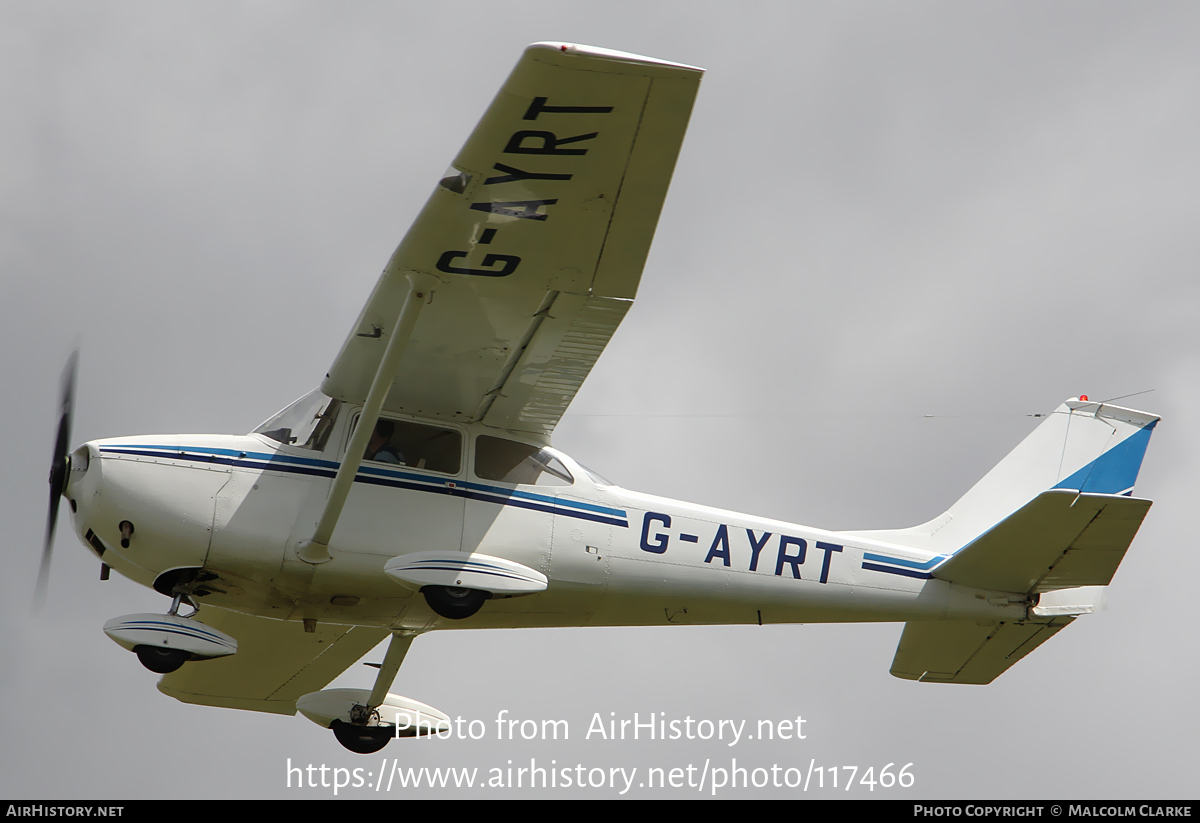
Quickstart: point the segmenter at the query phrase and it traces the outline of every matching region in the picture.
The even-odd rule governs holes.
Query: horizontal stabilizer
[[[1086,586],[1108,585],[1151,505],[1151,501],[1115,495],[1079,493],[1067,490],[1051,490],[1042,493],[959,551],[933,572],[935,577],[954,583],[985,589],[1013,592],[1043,592]]]
[[[917,681],[984,685],[990,682],[1075,619],[1064,615],[1045,623],[1007,622],[980,624],[976,621],[966,620],[930,622],[910,622],[906,624],[891,667],[891,674],[899,678]]]

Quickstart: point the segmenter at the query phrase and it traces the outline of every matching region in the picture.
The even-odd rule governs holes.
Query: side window
[[[458,474],[461,467],[462,441],[460,433],[455,430],[401,420],[393,420],[381,417],[377,422],[364,455],[364,460],[449,474]]]
[[[475,474],[478,478],[515,484],[554,486],[571,486],[574,482],[572,475],[558,459],[546,450],[536,446],[481,434],[476,441]]]

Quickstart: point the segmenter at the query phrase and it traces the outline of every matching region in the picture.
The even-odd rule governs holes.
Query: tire
[[[339,743],[352,752],[360,754],[372,754],[382,749],[395,735],[395,727],[391,725],[365,726],[360,726],[344,722],[339,719],[334,719],[330,727]]]
[[[144,645],[138,645],[134,650],[143,666],[155,673],[166,674],[176,671],[186,662],[190,659],[190,654],[182,650]]]
[[[441,586],[426,586],[422,590],[428,604],[433,611],[443,617],[456,620],[468,618],[475,614],[489,597],[489,593],[479,590]]]

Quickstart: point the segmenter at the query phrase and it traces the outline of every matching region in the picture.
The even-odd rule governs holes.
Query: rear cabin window
[[[551,452],[537,446],[482,434],[476,440],[475,475],[481,479],[514,484],[552,486],[573,486],[574,478],[563,464]]]
[[[461,468],[462,438],[458,431],[404,420],[394,420],[382,417],[377,420],[374,432],[364,454],[364,460],[449,474],[458,474]]]

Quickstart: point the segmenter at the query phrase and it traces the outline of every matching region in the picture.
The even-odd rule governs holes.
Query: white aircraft
[[[942,683],[988,683],[1080,615],[1095,611],[1151,503],[1130,496],[1157,416],[1079,397],[1067,401],[943,515],[917,527],[886,531],[833,532],[626,491],[550,447],[552,431],[632,303],[702,73],[693,67],[584,46],[540,42],[528,48],[390,261],[319,388],[246,435],[152,435],[91,441],[68,453],[75,360],[67,368],[38,597],[44,592],[58,502],[67,499],[76,532],[103,564],[173,599],[168,613],[116,617],[104,630],[162,677],[159,690],[185,702],[310,717],[356,753],[377,752],[389,739],[447,729],[448,715],[388,691],[414,637],[436,629],[461,628],[892,621],[906,623],[891,669],[896,677]],[[388,649],[371,689],[325,689],[329,682],[390,635]]]

